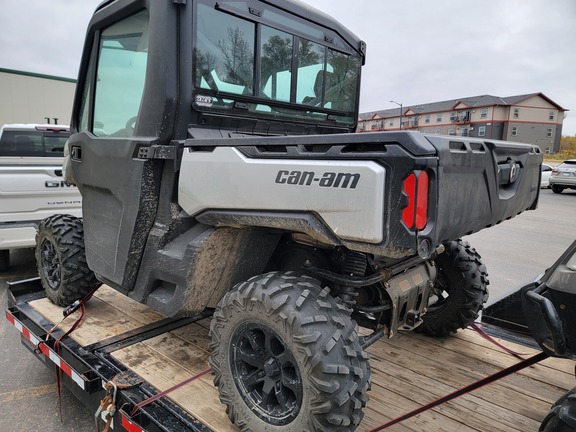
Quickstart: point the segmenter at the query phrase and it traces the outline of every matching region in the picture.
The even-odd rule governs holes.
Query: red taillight
[[[559,173],[559,169],[555,168],[553,169],[552,170],[552,174],[557,174]]]
[[[408,197],[408,203],[407,207],[403,210],[402,215],[402,219],[406,226],[410,228],[414,225],[415,212],[416,192],[416,177],[414,173],[412,173],[405,179],[404,184],[404,191]]]
[[[419,231],[426,227],[427,221],[428,199],[429,177],[426,171],[422,171],[418,179],[418,188],[416,206],[416,227]]]
[[[408,203],[402,213],[402,220],[409,229],[415,228],[421,230],[425,228],[427,224],[428,208],[429,176],[426,171],[421,171],[418,175],[411,173],[404,181],[404,192],[408,198]]]

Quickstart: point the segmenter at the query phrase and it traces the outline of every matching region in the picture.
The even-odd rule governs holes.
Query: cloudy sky
[[[576,0],[354,0],[303,0],[336,18],[368,43],[367,62],[363,70],[361,112],[398,107],[389,100],[401,102],[405,106],[486,94],[504,96],[541,92],[568,111],[564,124],[563,135],[576,135]],[[86,27],[93,10],[102,0],[0,0],[0,68],[12,69],[72,78],[76,77]]]

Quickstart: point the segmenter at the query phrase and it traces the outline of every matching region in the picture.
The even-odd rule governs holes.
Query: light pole
[[[399,103],[395,101],[391,100],[390,102],[399,105],[400,109],[400,130],[402,130],[402,117],[403,113],[402,108],[402,103]]]

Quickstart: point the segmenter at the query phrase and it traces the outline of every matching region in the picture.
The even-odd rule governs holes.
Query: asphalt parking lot
[[[491,301],[533,279],[551,265],[576,238],[576,191],[565,191],[560,195],[546,189],[541,191],[540,204],[536,211],[526,212],[510,221],[467,237],[472,244],[481,254],[489,272],[491,296]],[[1,429],[8,432],[25,432],[36,431],[51,432],[86,431],[95,430],[93,415],[67,390],[63,391],[62,408],[62,423],[59,416],[58,393],[52,372],[33,356],[21,345],[19,334],[4,317],[0,322],[0,421]],[[6,282],[35,276],[33,252],[29,250],[22,250],[12,254],[12,268],[7,272],[0,274],[0,303],[4,309],[6,305]]]

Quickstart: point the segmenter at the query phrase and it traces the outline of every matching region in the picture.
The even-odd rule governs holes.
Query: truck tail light
[[[411,229],[423,230],[427,224],[428,214],[429,176],[426,171],[422,171],[417,174],[413,172],[404,180],[403,188],[404,192],[408,198],[408,203],[402,213],[402,220],[407,227]]]

